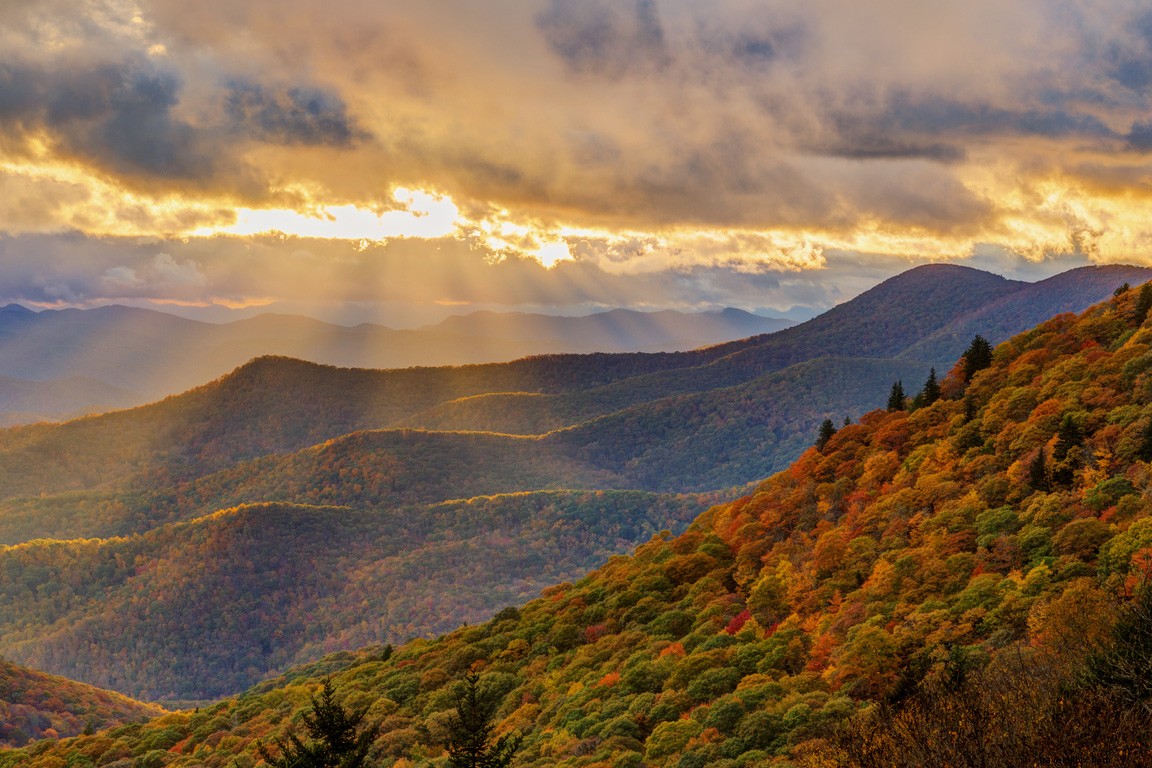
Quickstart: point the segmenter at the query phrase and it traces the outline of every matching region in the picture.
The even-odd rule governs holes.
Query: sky
[[[324,0],[23,0],[0,4],[0,300],[41,307],[133,302],[195,312],[283,308],[403,322],[476,307],[582,313],[607,307],[699,309],[729,305],[776,314],[824,309],[918,263],[949,261],[1028,280],[1091,263],[1152,263],[1152,7],[1147,0],[529,0]]]

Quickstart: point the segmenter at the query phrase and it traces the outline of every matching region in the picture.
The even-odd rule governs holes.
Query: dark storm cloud
[[[179,74],[140,60],[130,59],[90,66],[52,68],[19,62],[0,63],[0,118],[7,131],[25,132],[48,131],[65,153],[113,172],[129,175],[150,175],[178,179],[208,178],[215,173],[216,161],[200,130],[173,114],[183,84]]]
[[[962,161],[967,157],[966,143],[972,140],[1014,136],[1053,139],[1107,140],[1117,138],[1117,134],[1095,115],[1057,109],[1012,109],[995,106],[986,102],[966,102],[925,95],[898,93],[888,98],[879,111],[873,111],[865,104],[829,108],[828,121],[834,128],[834,140],[824,145],[810,145],[813,149],[848,158],[923,158],[947,163]]]
[[[1109,68],[1108,74],[1125,87],[1137,91],[1142,91],[1152,84],[1152,13],[1147,11],[1130,20],[1126,25],[1136,44],[1128,47],[1112,46],[1108,56]]]
[[[286,144],[319,145],[346,147],[365,135],[354,123],[343,100],[334,92],[315,87],[289,87],[276,90],[248,80],[235,80],[228,83],[225,107],[230,128],[258,140]]]
[[[311,85],[270,87],[251,80],[233,80],[228,84],[222,121],[209,112],[194,119],[181,104],[186,78],[176,69],[139,55],[116,60],[39,63],[16,61],[0,62],[0,125],[7,136],[47,136],[59,154],[120,176],[172,182],[209,182],[254,175],[235,155],[244,142],[344,147],[365,136],[352,119],[343,100],[335,92]]]
[[[668,62],[664,31],[655,0],[633,0],[629,2],[602,2],[598,0],[551,0],[549,8],[537,16],[537,24],[551,48],[575,72],[618,77],[633,70],[662,66]]]

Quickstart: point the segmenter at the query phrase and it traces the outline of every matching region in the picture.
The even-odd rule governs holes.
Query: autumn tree
[[[287,732],[286,737],[274,739],[279,755],[274,755],[263,743],[257,742],[258,752],[265,762],[274,768],[360,768],[367,765],[368,753],[379,732],[379,723],[365,724],[366,708],[350,711],[335,701],[335,692],[330,680],[325,680],[319,698],[314,694],[310,698],[311,711],[303,714],[302,718],[307,737],[302,739],[293,728]]]
[[[446,746],[449,757],[448,768],[506,768],[522,744],[522,736],[503,735],[491,743],[494,730],[493,719],[499,702],[494,697],[480,689],[478,674],[468,673],[458,687],[455,698],[456,710],[447,723],[449,737]]]

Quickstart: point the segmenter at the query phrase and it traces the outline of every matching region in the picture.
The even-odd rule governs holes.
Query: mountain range
[[[882,402],[892,381],[925,378],[932,361],[907,358],[908,351],[978,316],[997,334],[1024,316],[1023,297],[1043,306],[1076,306],[1149,273],[1135,268],[1093,268],[1030,286],[959,266],[912,269],[816,319],[776,333],[683,353],[539,356],[505,364],[381,371],[337,368],[278,357],[261,357],[212,383],[154,404],[65,423],[0,430],[0,544],[0,594],[0,652],[12,659],[154,700],[200,699],[239,690],[271,672],[331,650],[437,633],[529,597],[551,579],[571,578],[663,529],[678,531],[709,505],[782,468],[812,443],[820,420],[854,418]],[[164,617],[188,616],[187,595],[207,595],[194,575],[215,573],[210,556],[187,560],[188,551],[250,552],[249,531],[278,530],[285,541],[300,542],[300,532],[345,519],[375,547],[350,550],[327,564],[328,581],[302,590],[293,572],[268,565],[211,577],[248,608],[171,624]],[[396,575],[396,586],[363,603],[367,615],[337,611],[348,584],[371,573]],[[444,509],[486,510],[494,537],[458,533]],[[522,519],[528,508],[543,526],[576,526],[565,552]],[[272,630],[276,614],[314,616],[313,625]],[[396,511],[427,526],[400,534]],[[529,542],[521,561],[502,550],[520,539]],[[463,535],[469,558],[442,540]],[[638,515],[644,523],[619,528],[620,518]],[[476,506],[445,507],[472,498],[488,499]],[[271,614],[246,600],[277,606]]]
[[[792,321],[758,316],[736,309],[691,313],[671,311],[647,312],[619,309],[581,317],[558,317],[537,314],[480,312],[450,317],[436,325],[402,331],[370,323],[348,328],[298,316],[270,314],[219,324],[201,322],[151,310],[118,306],[33,312],[17,304],[0,309],[0,372],[0,425],[53,420],[137,405],[185,390],[215,378],[259,355],[280,355],[326,364],[372,368],[398,368],[506,361],[534,354],[685,350],[789,327]]]
[[[97,765],[220,766],[255,763],[258,744],[284,737],[326,680],[337,690],[336,703],[381,723],[371,759],[382,765],[441,764],[462,676],[472,672],[493,714],[495,734],[522,734],[517,767],[718,768],[914,766],[1141,765],[1152,752],[1152,718],[1148,713],[1152,538],[1152,289],[1123,290],[1079,316],[1061,314],[1000,344],[986,364],[953,367],[942,379],[940,397],[918,406],[871,411],[806,449],[787,467],[732,501],[712,506],[678,535],[665,530],[578,580],[553,584],[527,604],[506,607],[487,621],[394,648],[375,645],[330,654],[259,683],[238,696],[136,725],[0,753],[3,765],[50,768],[83,758]],[[320,554],[314,540],[319,515],[347,515],[336,549],[354,548],[374,516],[338,508],[301,510],[264,505],[218,513],[234,536],[203,535],[206,552],[219,551],[247,583],[259,583],[272,542],[284,541],[302,575]],[[112,578],[116,557],[151,584],[193,569],[189,563],[150,558],[157,534],[147,533],[118,542],[87,542],[91,555],[77,552],[80,542],[34,542],[16,547],[29,563],[5,570],[11,583],[54,557],[64,565],[16,599],[57,593],[62,607],[77,604],[73,593],[94,578]],[[208,643],[213,622],[250,609],[238,592],[218,591],[211,618],[197,624],[197,640]],[[321,565],[300,584],[303,591],[337,574]],[[291,540],[279,525],[297,515],[304,517]],[[356,612],[356,594],[345,594],[339,608]],[[256,601],[282,611],[273,590]],[[166,529],[192,532],[205,523],[195,520]],[[174,578],[168,590],[195,589],[195,583]],[[151,595],[130,608],[146,617]],[[116,603],[105,619],[129,615]]]

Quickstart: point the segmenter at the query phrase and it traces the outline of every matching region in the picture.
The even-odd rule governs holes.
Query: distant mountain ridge
[[[278,354],[319,363],[366,368],[396,368],[499,362],[536,354],[685,350],[777,330],[793,324],[788,320],[761,317],[737,310],[694,313],[668,311],[648,313],[622,309],[581,317],[482,312],[453,318],[416,330],[396,330],[369,323],[347,328],[299,316],[267,314],[223,324],[199,322],[156,311],[115,305],[85,310],[71,309],[34,312],[16,304],[0,308],[0,371],[12,381],[7,389],[17,389],[19,381],[44,385],[32,407],[4,401],[5,387],[0,386],[0,423],[26,423],[38,416],[55,419],[137,405],[185,390],[221,375],[255,357]],[[66,380],[93,382],[87,393],[62,382]]]

